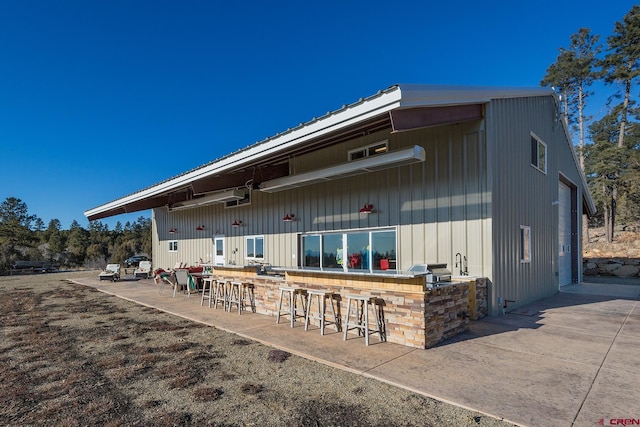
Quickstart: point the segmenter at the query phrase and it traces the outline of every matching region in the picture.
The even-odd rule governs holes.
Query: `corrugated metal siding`
[[[495,315],[498,309],[497,298],[516,300],[510,306],[515,307],[554,293],[557,289],[557,235],[558,225],[557,206],[552,203],[558,199],[559,158],[563,151],[570,151],[562,127],[553,127],[555,106],[552,97],[495,100],[487,108],[488,143],[493,145],[491,163],[498,166],[492,169],[493,201],[492,207],[493,225],[493,287],[492,304]],[[547,147],[547,173],[543,174],[531,165],[531,131],[545,142]],[[520,225],[531,226],[531,263],[520,263]]]
[[[486,264],[489,240],[486,235],[488,218],[486,172],[484,161],[486,151],[482,123],[475,122],[393,134],[385,133],[364,136],[348,143],[293,160],[296,169],[312,169],[346,161],[347,150],[389,138],[391,150],[417,145],[425,147],[428,159],[424,163],[382,171],[271,194],[253,191],[251,205],[229,209],[216,205],[170,213],[164,208],[154,210],[158,241],[154,245],[154,257],[158,266],[169,267],[179,261],[193,263],[199,260],[213,261],[213,235],[225,235],[227,261],[244,264],[245,236],[265,235],[265,261],[278,266],[297,266],[298,233],[398,226],[398,268],[407,269],[414,263],[445,262],[453,271],[456,251],[467,257],[471,274],[486,275],[491,264]],[[370,216],[357,213],[364,203],[374,203],[375,213]],[[167,240],[179,240],[178,253],[169,253]],[[286,224],[281,218],[287,213],[295,213],[295,221]],[[234,219],[243,221],[243,227],[231,228]],[[205,225],[206,231],[195,231],[196,225]],[[173,235],[168,234],[170,227],[179,231]],[[472,207],[465,206],[470,201],[476,205]]]

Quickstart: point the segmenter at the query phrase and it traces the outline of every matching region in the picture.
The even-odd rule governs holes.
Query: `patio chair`
[[[104,270],[99,275],[99,281],[106,280],[110,280],[114,282],[120,279],[120,264],[108,264]]]
[[[180,290],[184,290],[189,298],[191,293],[196,293],[198,292],[196,284],[194,277],[189,274],[189,271],[185,269],[180,269],[175,271],[176,287],[180,289]],[[175,296],[175,290],[174,293]]]
[[[134,272],[134,277],[139,278],[137,277],[146,278],[144,279],[149,278],[149,277],[151,273],[151,262],[149,261],[140,261],[138,266]]]
[[[178,284],[173,273],[164,272],[157,275],[156,274],[156,278],[160,280],[160,284],[159,293],[162,293],[163,289],[167,286],[173,288],[173,297],[175,297],[176,292],[178,288]]]

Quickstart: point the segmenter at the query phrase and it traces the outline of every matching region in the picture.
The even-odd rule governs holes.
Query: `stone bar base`
[[[478,278],[457,282],[430,289],[426,289],[424,276],[394,276],[354,274],[327,273],[318,271],[288,270],[284,277],[257,275],[255,267],[215,267],[215,274],[224,277],[245,277],[255,285],[256,309],[258,313],[276,316],[280,285],[297,286],[302,288],[332,291],[336,294],[337,315],[344,320],[346,305],[346,295],[357,294],[367,294],[376,298],[382,305],[387,341],[416,348],[429,348],[468,329],[470,319],[477,319],[485,316],[487,311],[486,279]]]

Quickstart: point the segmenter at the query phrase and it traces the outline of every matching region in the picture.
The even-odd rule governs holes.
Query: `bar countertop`
[[[273,267],[272,270],[278,272],[305,273],[335,275],[345,275],[359,277],[386,278],[400,278],[409,279],[424,276],[426,276],[426,273],[422,272],[398,271],[382,272],[357,271],[331,270],[305,269],[293,267],[289,268],[283,267]]]

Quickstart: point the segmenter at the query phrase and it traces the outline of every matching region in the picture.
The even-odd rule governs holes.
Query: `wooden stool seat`
[[[347,295],[347,302],[345,319],[343,328],[344,334],[343,340],[347,340],[347,334],[349,330],[357,329],[359,336],[365,335],[365,344],[369,346],[369,338],[370,334],[377,333],[381,342],[386,340],[381,321],[381,309],[376,310],[377,304],[374,298],[370,295]],[[375,328],[370,328],[369,315],[370,310],[375,318]],[[351,304],[353,300],[356,312],[352,315]]]
[[[228,301],[227,292],[227,284],[228,280],[224,278],[220,278],[215,281],[215,287],[213,299],[214,299],[214,309],[217,309],[218,302],[221,302],[223,310],[227,310],[227,299]]]
[[[308,294],[305,321],[305,331],[308,330],[309,321],[311,318],[318,319],[320,328],[320,334],[324,335],[325,327],[327,323],[333,324],[337,332],[339,332],[339,325],[340,321],[336,314],[334,303],[334,292],[330,291],[307,289],[307,296]],[[327,320],[326,315],[326,300],[329,299],[329,305],[331,310],[332,320]],[[317,313],[313,314],[311,312],[311,306],[315,297],[317,304]]]
[[[279,324],[280,317],[288,315],[290,316],[290,325],[292,329],[297,318],[304,318],[306,315],[306,297],[305,299],[306,290],[298,287],[283,286],[279,288],[280,292],[276,323]],[[288,302],[288,307],[283,311],[281,306],[285,297]],[[300,300],[302,311],[298,308],[298,300]]]
[[[242,280],[231,280],[228,295],[228,310],[231,311],[232,304],[236,304],[238,311],[239,316],[246,305],[248,299],[248,301],[252,312],[255,312],[255,299],[254,286],[252,283]]]
[[[203,306],[205,298],[205,295],[208,299],[209,307],[210,309],[211,307],[213,292],[213,285],[216,280],[214,276],[211,276],[203,278],[203,284],[201,300],[201,306]]]

